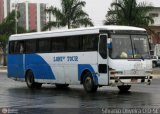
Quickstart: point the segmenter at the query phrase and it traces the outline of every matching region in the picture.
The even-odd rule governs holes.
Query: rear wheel
[[[28,71],[26,75],[26,83],[29,89],[30,87],[31,89],[34,88],[41,88],[42,84],[40,83],[36,83],[34,79],[34,76],[32,71]]]
[[[128,92],[131,87],[131,85],[121,85],[123,86],[118,86],[118,88],[120,91],[121,92]]]
[[[87,72],[84,77],[83,81],[83,85],[86,92],[96,92],[98,87],[98,85],[95,85],[93,80],[92,75],[90,72]]]

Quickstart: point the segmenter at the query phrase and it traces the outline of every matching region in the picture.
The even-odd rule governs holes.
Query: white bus
[[[9,41],[8,66],[8,77],[17,80],[21,81],[25,81],[29,88],[40,88],[44,84],[54,84],[58,87],[66,87],[69,85],[76,85],[82,84],[87,92],[95,92],[98,87],[107,86],[114,86],[118,87],[120,91],[128,91],[133,84],[150,84],[152,79],[151,73],[152,71],[152,61],[150,57],[148,37],[145,29],[135,27],[123,26],[104,26],[100,27],[94,27],[77,29],[54,31],[22,34],[10,36]]]

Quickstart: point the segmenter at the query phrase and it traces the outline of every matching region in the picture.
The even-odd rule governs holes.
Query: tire
[[[70,84],[55,84],[57,88],[67,88],[69,85]]]
[[[26,81],[27,87],[31,89],[36,88],[41,88],[42,84],[40,83],[36,83],[34,80],[34,76],[32,71],[28,71],[26,75]]]
[[[91,93],[92,92],[96,92],[98,87],[98,85],[95,85],[93,80],[92,75],[90,72],[87,72],[84,76],[83,82],[83,86],[86,92]]]
[[[121,85],[123,86],[118,86],[118,88],[120,91],[121,92],[128,92],[131,87],[131,85]]]

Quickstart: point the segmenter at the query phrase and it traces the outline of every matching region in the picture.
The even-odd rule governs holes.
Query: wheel
[[[87,72],[84,77],[83,81],[83,85],[86,92],[90,93],[91,92],[96,92],[98,87],[98,85],[95,85],[93,80],[92,75],[90,72]]]
[[[69,85],[70,84],[55,84],[57,88],[67,88]]]
[[[123,86],[118,86],[118,88],[120,91],[121,92],[128,92],[128,91],[131,87],[131,85],[121,85]]]
[[[29,89],[30,87],[31,89],[34,88],[41,88],[42,84],[40,83],[36,83],[34,80],[34,76],[32,71],[28,71],[26,75],[26,83]]]

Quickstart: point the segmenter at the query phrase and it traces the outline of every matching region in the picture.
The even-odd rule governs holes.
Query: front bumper
[[[141,84],[145,84],[150,85],[152,80],[152,76],[111,76],[110,78],[109,85],[114,86],[126,85]]]

